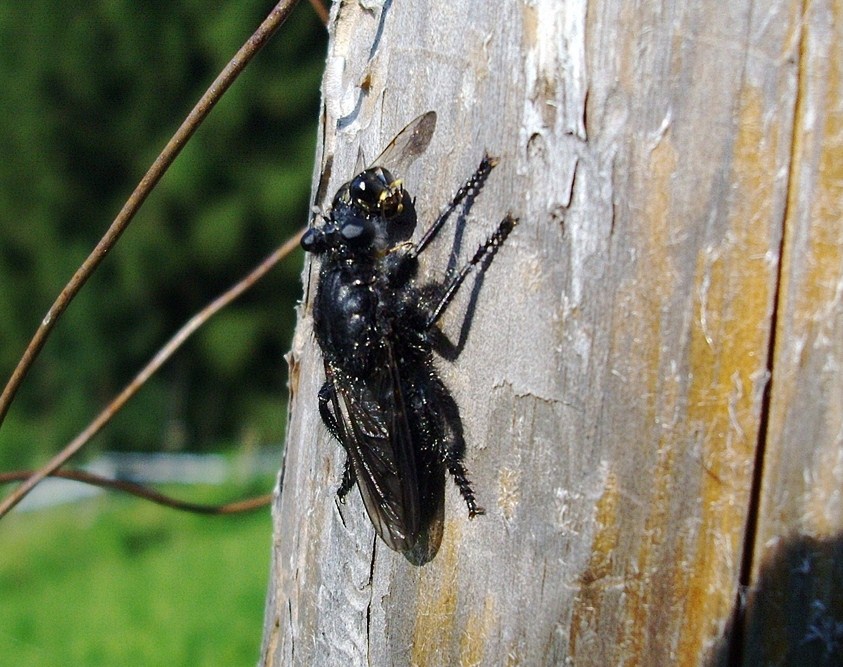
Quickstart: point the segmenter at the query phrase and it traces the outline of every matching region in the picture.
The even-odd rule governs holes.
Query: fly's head
[[[318,254],[332,250],[340,253],[359,257],[366,256],[373,258],[382,256],[391,248],[408,240],[413,233],[416,223],[416,213],[413,201],[402,185],[386,168],[375,167],[363,171],[341,187],[334,198],[329,215],[320,227],[312,226],[302,238],[302,246],[306,251]]]
[[[344,196],[355,206],[371,215],[377,215],[390,220],[400,216],[408,205],[412,205],[401,181],[393,177],[392,173],[383,167],[375,167],[366,170],[354,177],[348,184],[348,189]]]

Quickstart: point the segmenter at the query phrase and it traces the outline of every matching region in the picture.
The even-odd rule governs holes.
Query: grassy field
[[[85,666],[225,666],[254,665],[258,659],[271,539],[269,508],[251,514],[231,517],[205,517],[188,515],[110,493],[88,501],[44,511],[14,514],[0,522],[0,663],[17,667],[62,665]],[[193,489],[175,489],[174,495],[202,501],[229,500],[243,492]],[[256,493],[271,489],[272,480],[265,480]]]

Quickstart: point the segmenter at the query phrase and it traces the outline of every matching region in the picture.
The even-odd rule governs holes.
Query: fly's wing
[[[435,111],[429,111],[414,119],[403,129],[396,136],[383,151],[369,166],[373,167],[378,166],[386,169],[398,176],[403,175],[414,160],[424,153],[430,143],[435,130],[437,117]]]
[[[386,358],[377,373],[366,383],[347,379],[340,369],[326,365],[326,374],[334,388],[332,400],[339,438],[349,457],[366,510],[378,534],[391,549],[401,552],[411,549],[417,541],[420,527],[420,511],[414,449],[400,388],[398,369],[388,345]]]

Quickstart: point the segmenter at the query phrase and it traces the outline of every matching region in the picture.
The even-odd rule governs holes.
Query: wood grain
[[[760,506],[754,545],[744,664],[843,665],[843,68],[843,2],[823,2],[806,4],[799,39],[798,82],[781,277],[777,307],[773,369],[763,462]]]
[[[339,510],[333,497],[342,475],[342,452],[319,422],[315,397],[324,377],[308,311],[314,267],[305,269],[305,298],[291,356],[291,404],[282,492],[275,507],[276,528],[262,665],[706,665],[750,658],[754,625],[742,626],[743,584],[759,585],[771,542],[792,532],[841,539],[841,221],[840,2],[783,2],[599,2],[434,0],[334,2],[323,95],[323,134],[313,184],[331,164],[328,197],[354,173],[359,155],[374,157],[405,123],[430,108],[438,113],[437,132],[428,151],[403,177],[423,220],[432,220],[486,150],[502,158],[470,216],[458,249],[465,258],[509,210],[522,221],[473,292],[468,287],[445,317],[444,331],[455,340],[467,311],[472,313],[467,341],[457,363],[439,366],[460,407],[468,442],[466,464],[486,515],[471,522],[452,484],[446,490],[446,524],[441,550],[430,564],[417,568],[376,541],[356,491]],[[433,275],[445,267],[453,245],[439,242],[424,266]],[[824,600],[830,618],[843,619],[840,596]]]

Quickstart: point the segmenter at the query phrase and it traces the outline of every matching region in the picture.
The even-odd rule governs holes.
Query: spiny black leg
[[[447,467],[455,482],[468,508],[469,518],[485,514],[485,510],[477,505],[474,492],[468,479],[466,470],[460,461],[454,459],[446,461]]]
[[[432,377],[428,383],[415,382],[418,399],[425,409],[412,411],[415,418],[420,420],[418,424],[420,431],[431,436],[432,443],[437,459],[446,466],[453,478],[468,508],[470,518],[485,513],[484,509],[478,506],[462,460],[466,449],[462,424],[457,404],[445,386],[438,377]]]
[[[465,198],[474,199],[484,185],[492,169],[498,164],[498,159],[485,154],[474,174],[461,186],[444,211],[423,236],[412,252],[413,257],[419,255],[440,230],[448,218]]]
[[[472,258],[450,281],[445,287],[438,303],[433,309],[427,323],[429,329],[437,322],[467,276],[480,262],[492,258],[519,220],[508,214],[500,223],[495,231],[478,249]]]
[[[339,432],[338,423],[335,416],[330,410],[330,406],[333,402],[335,389],[330,379],[321,388],[318,394],[318,399],[319,411],[323,421],[331,434],[342,444]],[[354,472],[349,459],[346,456],[342,481],[337,493],[340,502],[344,502],[344,498],[353,487],[355,482]]]
[[[343,476],[341,484],[337,491],[337,495],[341,503],[344,503],[345,496],[350,492],[354,485],[355,479],[353,468],[348,457],[346,457]]]

